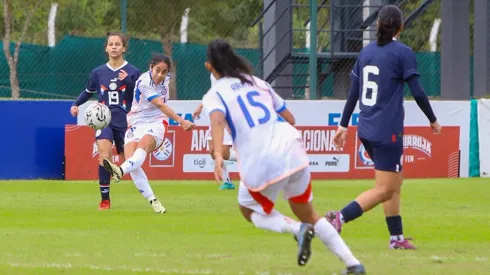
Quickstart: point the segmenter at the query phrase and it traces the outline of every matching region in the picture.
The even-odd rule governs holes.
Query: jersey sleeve
[[[405,81],[413,75],[415,75],[419,76],[419,74],[417,68],[417,63],[415,55],[411,49],[406,49],[402,54],[401,60],[402,64],[402,76]]]
[[[140,82],[137,87],[137,88],[142,95],[146,98],[148,102],[152,101],[154,98],[158,97],[158,94],[154,88],[153,88],[149,85],[145,83],[142,83]]]
[[[99,81],[98,76],[99,75],[95,72],[97,71],[92,71],[92,72],[87,82],[86,88],[86,92],[91,93],[93,93],[92,94],[97,92],[97,86]]]
[[[164,84],[163,83],[164,87],[164,88],[166,92],[166,96],[163,98],[165,98],[164,102],[165,101],[169,98],[170,94],[170,85],[171,75],[169,74],[165,77]]]
[[[360,79],[359,75],[360,75],[359,71],[358,60],[356,60],[356,61],[351,72],[351,76],[356,77],[358,79]]]
[[[227,109],[224,102],[219,94],[216,92],[209,91],[203,98],[202,103],[205,110],[210,116],[213,112],[217,111],[222,112],[225,116],[227,113]]]
[[[277,113],[280,113],[286,110],[286,103],[284,99],[276,93],[274,89],[272,88],[270,84],[266,82],[266,84],[269,90],[272,97],[273,105],[274,108]]]

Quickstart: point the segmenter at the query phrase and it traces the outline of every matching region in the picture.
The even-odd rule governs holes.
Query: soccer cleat
[[[398,240],[390,240],[389,248],[392,249],[412,250],[413,250],[417,249],[409,242],[410,238],[407,238],[402,241]]]
[[[160,213],[162,214],[166,213],[166,210],[161,203],[161,202],[155,199],[156,200],[152,200],[150,203],[153,209],[156,213]]]
[[[103,161],[103,165],[106,171],[110,173],[113,179],[117,182],[119,182],[122,178],[124,174],[121,167],[118,166],[107,159],[105,158]]]
[[[307,223],[302,223],[300,229],[300,230],[295,238],[297,240],[298,244],[298,248],[297,261],[299,266],[304,266],[308,261],[311,255],[311,243],[314,236],[314,230],[313,226]]]
[[[332,224],[339,234],[340,234],[342,227],[342,223],[341,216],[340,212],[334,211],[329,211],[325,216],[326,219]]]
[[[224,182],[219,188],[219,190],[231,190],[235,189],[235,187],[233,183],[226,181],[228,182]]]
[[[364,266],[361,264],[359,265],[357,265],[349,267],[340,274],[346,275],[349,274],[366,274]]]
[[[102,200],[99,205],[98,210],[106,210],[110,209],[110,200]]]

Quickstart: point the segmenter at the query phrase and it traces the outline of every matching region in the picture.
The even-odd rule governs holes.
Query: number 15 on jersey
[[[249,91],[245,97],[246,101],[239,95],[237,100],[240,107],[245,117],[250,128],[255,127],[257,123],[260,125],[268,122],[271,117],[271,113],[267,107],[263,104],[255,100],[254,97],[260,96],[260,93],[256,91]],[[263,111],[259,111],[260,108]],[[264,113],[261,116],[260,113]],[[246,106],[249,105],[249,107]]]

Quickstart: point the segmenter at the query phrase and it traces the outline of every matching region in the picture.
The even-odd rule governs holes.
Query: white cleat
[[[117,182],[118,182],[122,179],[123,175],[123,172],[121,168],[107,159],[105,158],[103,161],[103,165],[106,171],[110,173],[113,179]]]
[[[165,207],[161,204],[161,202],[155,199],[151,202],[150,202],[153,209],[156,213],[160,213],[162,214],[166,213],[166,211]]]

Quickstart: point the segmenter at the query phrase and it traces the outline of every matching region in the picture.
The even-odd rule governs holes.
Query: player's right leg
[[[129,173],[135,185],[139,191],[150,203],[154,211],[158,213],[165,213],[166,211],[161,202],[156,198],[145,173],[141,166],[145,160],[148,153],[153,151],[163,144],[163,140],[165,131],[165,126],[160,123],[155,123],[144,126],[132,127],[126,131],[124,151],[127,159],[120,167],[107,160],[104,160],[104,165],[109,172],[116,178],[121,179],[123,175]]]
[[[241,212],[245,219],[252,223],[258,228],[279,233],[292,233],[295,238],[300,241],[299,246],[299,254],[303,255],[309,248],[313,235],[307,231],[308,226],[281,214],[280,212],[274,209],[275,201],[285,182],[279,182],[260,192],[256,192],[250,191],[241,181],[238,190],[238,201]],[[300,263],[298,259],[298,263],[302,265],[307,262]]]
[[[103,162],[104,159],[112,159],[113,131],[112,127],[107,127],[103,129],[96,131],[96,143],[98,148],[99,158],[99,165],[98,169],[99,181],[99,187],[101,195],[101,201],[99,205],[99,210],[105,210],[110,209],[110,181],[111,175],[104,169]]]
[[[343,274],[365,274],[364,267],[357,258],[355,258],[348,246],[345,243],[336,230],[326,219],[317,214],[312,204],[313,197],[311,183],[311,177],[308,167],[295,173],[289,177],[289,181],[284,190],[284,197],[289,200],[290,206],[294,214],[304,223],[308,224],[313,232],[324,244],[331,251],[345,263],[346,269]],[[307,261],[309,254],[299,255],[299,261]]]
[[[399,172],[399,177],[400,187],[395,191],[390,200],[383,202],[383,206],[385,217],[386,223],[390,234],[390,238],[389,247],[393,249],[405,249],[412,250],[416,248],[409,242],[410,238],[405,238],[403,234],[403,227],[402,218],[400,212],[401,191],[401,187],[403,183],[403,174]]]

